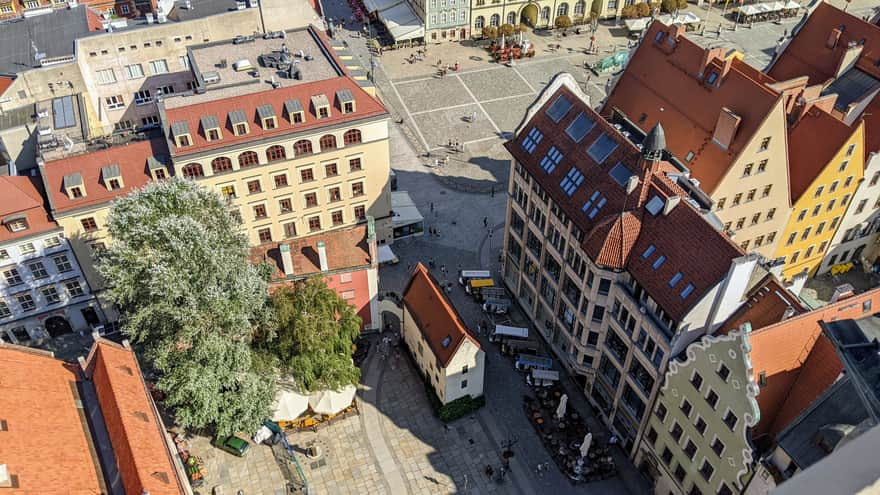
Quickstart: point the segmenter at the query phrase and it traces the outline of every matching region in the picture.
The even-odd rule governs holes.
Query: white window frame
[[[142,64],[137,63],[135,64],[131,64],[124,67],[124,71],[127,79],[131,80],[145,77],[143,69]]]
[[[155,75],[161,74],[165,74],[169,72],[168,67],[167,61],[164,59],[156,59],[158,60],[153,60],[149,62],[151,73]]]
[[[96,80],[97,84],[102,85],[114,84],[117,80],[115,75],[115,71],[111,68],[106,69],[98,70],[96,72]]]
[[[189,59],[187,55],[183,55],[178,58],[180,64],[183,69],[189,69],[190,67],[190,63]]]
[[[134,102],[136,106],[141,106],[146,105],[153,102],[153,96],[150,90],[144,89],[134,93]]]

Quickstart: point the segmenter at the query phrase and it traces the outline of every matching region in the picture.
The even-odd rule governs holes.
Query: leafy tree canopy
[[[561,15],[556,18],[555,23],[556,28],[564,29],[568,28],[572,26],[572,22],[570,17],[566,15]]]

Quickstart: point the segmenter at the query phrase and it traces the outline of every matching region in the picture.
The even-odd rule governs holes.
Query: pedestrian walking
[[[430,204],[430,211],[433,212],[434,210],[434,204],[432,201]]]
[[[429,259],[429,267],[433,269],[434,267],[435,269],[435,262],[433,257]]]
[[[442,60],[440,59],[438,59],[438,61],[436,65],[439,68],[443,67],[442,66]]]
[[[484,227],[488,227],[488,217],[484,217],[483,219]]]
[[[495,191],[494,190],[494,186],[492,186],[490,190],[490,197],[494,198]]]
[[[451,139],[447,141],[449,142],[448,143],[447,147],[451,149],[452,149],[453,145],[453,141]]]
[[[461,149],[461,145],[459,141],[457,139],[455,142],[455,146],[456,152],[459,152]]]

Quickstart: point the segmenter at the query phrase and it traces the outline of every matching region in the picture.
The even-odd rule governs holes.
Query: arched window
[[[320,141],[320,145],[321,151],[329,150],[334,149],[337,147],[336,143],[336,139],[334,135],[328,135],[321,136]]]
[[[558,6],[557,11],[557,16],[561,16],[568,15],[568,4],[566,3],[562,3]]]
[[[483,16],[479,16],[474,20],[474,25],[476,29],[480,29],[484,28],[485,20]]]
[[[218,157],[211,161],[211,166],[214,173],[218,173],[230,171],[232,170],[232,164],[231,160],[227,157]]]
[[[312,153],[312,143],[307,140],[299,140],[294,145],[294,152],[295,156],[300,156]]]
[[[238,160],[240,167],[254,166],[259,164],[258,153],[251,151],[241,153],[238,157]]]
[[[512,11],[508,13],[507,18],[507,24],[514,25],[516,24],[516,13]]]
[[[361,143],[362,141],[361,131],[357,129],[352,129],[344,132],[344,144],[347,145]]]
[[[266,151],[267,160],[270,162],[278,161],[286,158],[286,153],[284,147],[277,145],[269,147]]]
[[[203,170],[201,164],[197,163],[189,163],[183,167],[182,172],[184,177],[191,178],[203,177],[204,175]]]
[[[575,4],[574,9],[574,15],[577,16],[583,16],[585,12],[585,2],[583,1],[579,1]]]
[[[493,14],[490,18],[490,25],[496,27],[498,27],[500,23],[500,16],[497,14]]]
[[[541,12],[541,19],[544,21],[549,21],[550,15],[550,7],[544,7]]]

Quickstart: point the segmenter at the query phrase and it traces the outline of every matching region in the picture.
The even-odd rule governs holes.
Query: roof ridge
[[[863,302],[876,293],[880,293],[880,286],[853,296],[816,308],[812,310],[771,325],[766,326],[762,328],[753,331],[752,335],[762,334],[772,330],[784,324],[811,316],[818,312],[822,312],[849,304],[859,303]]]

